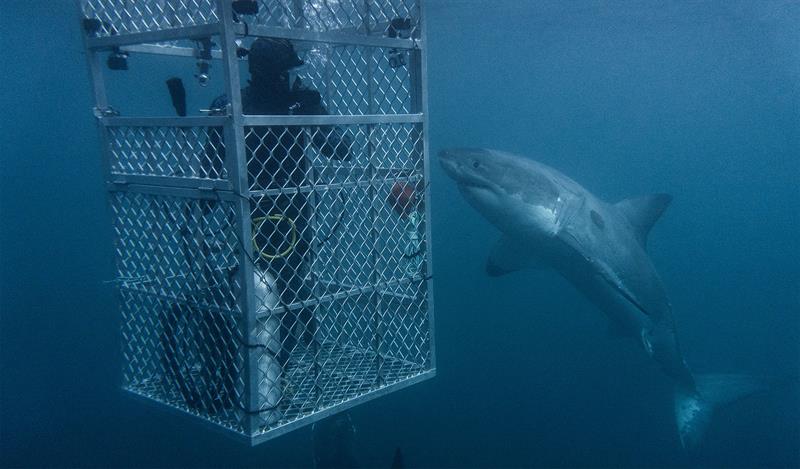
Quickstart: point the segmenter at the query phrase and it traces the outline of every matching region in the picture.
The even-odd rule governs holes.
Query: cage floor
[[[282,396],[277,408],[280,418],[268,426],[262,426],[258,433],[262,434],[270,430],[365,394],[416,376],[425,371],[424,365],[386,356],[381,356],[371,350],[367,350],[348,345],[324,344],[315,352],[312,347],[298,347],[292,354],[281,378]],[[215,411],[189,406],[175,387],[168,385],[160,376],[156,375],[137,382],[129,383],[125,389],[138,395],[184,411],[241,433],[243,416],[242,408],[223,408]]]

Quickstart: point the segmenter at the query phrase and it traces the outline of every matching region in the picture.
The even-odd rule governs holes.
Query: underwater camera
[[[114,70],[128,70],[128,53],[123,51],[119,47],[115,47],[112,52],[109,56],[107,60],[107,65],[109,69]]]
[[[386,32],[387,37],[392,38],[396,38],[407,39],[411,37],[412,25],[410,18],[400,18],[399,17],[391,20]],[[391,68],[398,68],[406,65],[407,64],[405,51],[397,49],[391,49],[388,54],[388,61]]]
[[[197,59],[197,72],[195,76],[198,80],[199,86],[206,87],[208,84],[210,79],[209,74],[212,59],[211,50],[213,44],[210,38],[206,37],[198,40],[196,49],[195,50],[195,56]]]

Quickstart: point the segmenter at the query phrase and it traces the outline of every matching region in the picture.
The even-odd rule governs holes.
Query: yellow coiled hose
[[[253,243],[254,249],[258,252],[260,257],[268,261],[286,257],[293,251],[297,243],[297,231],[295,221],[290,217],[280,214],[275,214],[263,217],[257,217],[252,219],[253,227]],[[277,224],[283,221],[287,221],[291,227],[291,241],[288,247],[282,252],[271,254],[263,252],[257,242],[256,237],[262,226],[267,220],[274,222]]]

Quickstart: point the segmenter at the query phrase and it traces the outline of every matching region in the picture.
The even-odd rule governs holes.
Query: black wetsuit
[[[258,229],[254,230],[255,244],[260,252],[254,253],[258,267],[269,271],[274,275],[282,304],[287,305],[310,298],[310,286],[305,284],[303,271],[310,242],[307,227],[313,210],[305,193],[253,197],[251,204],[251,215]],[[300,127],[271,126],[245,128],[245,142],[249,174],[248,181],[251,191],[297,187],[311,183],[306,178],[308,164],[304,154],[307,134],[311,137],[311,143],[323,156],[341,160],[349,159],[350,139],[337,128],[328,126],[306,127],[306,132]],[[256,86],[252,84],[242,90],[243,113],[250,115],[328,115],[317,91],[305,88],[297,80],[290,88],[286,74],[272,81]],[[312,308],[303,308],[298,311],[283,313],[281,320],[281,351],[278,358],[283,367],[300,338],[304,344],[311,344],[315,328]],[[221,164],[224,159],[224,147],[218,143],[222,138],[221,129],[210,129],[207,150],[222,153],[222,158],[208,158]],[[213,101],[211,109],[223,109],[229,102],[224,94]],[[303,332],[299,338],[294,330],[298,322]],[[296,243],[292,243],[292,222],[296,233]]]

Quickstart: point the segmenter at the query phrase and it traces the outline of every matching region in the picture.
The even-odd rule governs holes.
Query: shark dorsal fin
[[[617,208],[629,221],[632,226],[637,237],[642,245],[646,245],[647,236],[652,227],[666,209],[673,198],[668,194],[654,194],[650,195],[626,199],[614,204]]]

